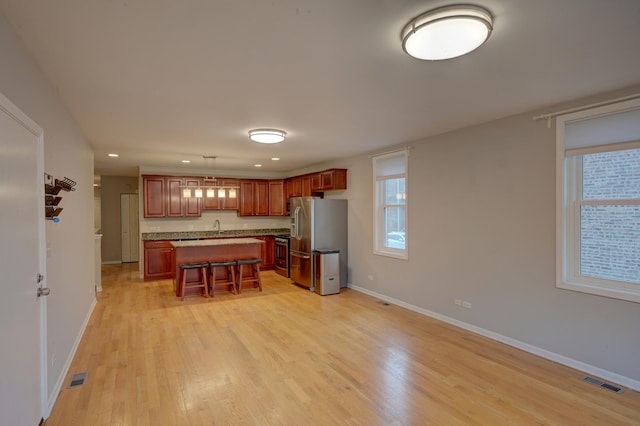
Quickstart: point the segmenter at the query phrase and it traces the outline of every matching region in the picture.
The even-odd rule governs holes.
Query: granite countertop
[[[264,236],[273,236],[285,234],[289,235],[290,231],[289,228],[272,228],[270,229],[258,229],[236,230],[231,230],[219,232],[217,231],[197,231],[175,232],[142,233],[141,237],[143,241],[164,240],[193,240],[217,238],[247,237]]]
[[[172,241],[171,244],[175,247],[201,247],[208,246],[231,245],[256,244],[265,243],[265,241],[254,238],[221,238],[219,239],[198,240],[180,241]]]

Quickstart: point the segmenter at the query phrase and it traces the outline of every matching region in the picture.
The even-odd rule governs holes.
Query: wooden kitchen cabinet
[[[302,196],[302,180],[300,176],[298,176],[287,179],[286,183],[287,193],[287,199],[291,197],[295,197]]]
[[[162,218],[166,216],[165,190],[166,186],[165,178],[161,176],[143,176],[143,198],[144,204],[143,209],[145,218]]]
[[[310,196],[312,195],[311,184],[311,177],[310,175],[306,175],[301,177],[301,196]]]
[[[239,216],[254,216],[254,185],[253,181],[241,180],[240,185]]]
[[[185,217],[200,217],[202,208],[202,199],[195,198],[195,193],[189,198],[184,198],[182,192],[184,185],[194,187],[202,185],[200,178],[188,178],[165,176],[143,175],[143,192],[144,218]]]
[[[189,178],[167,177],[167,217],[200,217],[202,208],[202,198],[196,198],[193,189],[191,197],[185,198],[183,195],[184,186],[195,187],[201,186],[201,179],[193,178]]]
[[[225,198],[220,198],[220,209],[225,210],[238,210],[239,206],[239,185],[240,181],[237,179],[220,179],[220,185],[227,187],[226,190]]]
[[[202,210],[238,210],[239,201],[239,179],[219,179],[215,180],[203,180],[203,187]],[[207,197],[207,186],[216,187],[213,191],[212,197]],[[224,197],[220,196],[218,188],[221,187],[225,189]]]
[[[269,216],[284,216],[287,214],[286,207],[285,188],[285,184],[284,180],[271,180],[268,182],[269,196]]]
[[[341,190],[346,189],[347,169],[331,169],[320,172],[311,175],[311,191]]]
[[[207,196],[207,186],[217,186],[218,182],[215,180],[206,179],[202,181],[204,186],[203,190],[202,209],[205,210],[220,210],[220,199],[218,196],[218,192],[216,188],[212,192],[212,197]]]
[[[169,241],[144,241],[144,279],[159,279],[172,278],[174,275],[175,266],[173,263],[173,247]]]
[[[269,270],[275,268],[275,236],[261,236],[256,238],[265,241],[265,245],[261,245],[261,255],[262,263],[259,268],[262,270]]]
[[[269,190],[268,181],[264,180],[240,180],[240,195],[239,216],[269,216]]]

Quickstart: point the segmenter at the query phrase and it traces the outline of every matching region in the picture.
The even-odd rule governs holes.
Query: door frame
[[[24,113],[5,96],[0,92],[0,109],[36,137],[36,169],[37,195],[42,201],[44,196],[44,134],[43,129]],[[40,414],[42,419],[46,419],[49,415],[47,368],[47,297],[38,297],[40,333],[39,339],[40,361]],[[37,205],[37,214],[39,218],[37,225],[38,233],[38,272],[45,278],[39,283],[40,288],[48,287],[46,268],[46,245],[44,200]]]

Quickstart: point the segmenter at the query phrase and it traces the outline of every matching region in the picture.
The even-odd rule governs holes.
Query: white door
[[[138,194],[121,194],[121,249],[122,253],[121,256],[122,262],[138,262],[139,258],[138,253],[139,242],[138,221]]]
[[[46,297],[38,297],[38,286],[44,286],[44,281],[37,285],[37,274],[44,274],[44,180],[42,130],[0,93],[0,317],[0,425],[37,425],[42,417],[46,417],[46,345],[46,325],[45,321]]]

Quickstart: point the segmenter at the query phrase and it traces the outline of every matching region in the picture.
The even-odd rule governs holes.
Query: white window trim
[[[405,260],[409,260],[409,235],[408,231],[409,219],[409,199],[408,158],[409,152],[407,148],[402,150],[394,151],[372,156],[373,162],[374,218],[373,222],[374,228],[373,254]],[[379,180],[395,179],[403,177],[405,180],[405,192],[406,196],[404,205],[405,211],[405,250],[384,246],[384,205],[379,204],[379,199],[383,199],[384,195],[378,184]],[[377,174],[376,162],[383,159],[399,155],[404,153],[405,170],[405,174],[391,175],[379,178]]]
[[[640,285],[611,280],[607,280],[581,276],[579,272],[579,246],[580,224],[576,217],[580,213],[575,211],[581,203],[575,201],[580,190],[574,182],[580,172],[581,164],[577,156],[567,156],[564,145],[565,135],[565,125],[580,120],[604,115],[617,113],[640,108],[640,98],[628,101],[577,112],[556,117],[556,286],[559,288],[618,299],[640,303]],[[623,148],[632,148],[638,143],[631,142],[624,144],[611,144],[607,146],[588,148],[581,152],[572,153],[579,154],[617,150]],[[619,204],[636,204],[628,201]]]

